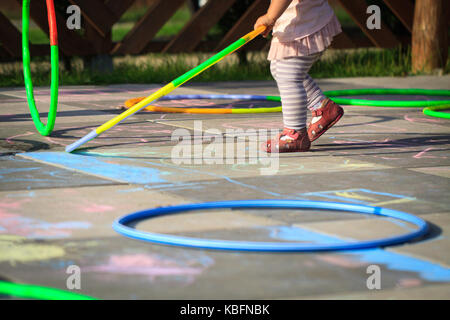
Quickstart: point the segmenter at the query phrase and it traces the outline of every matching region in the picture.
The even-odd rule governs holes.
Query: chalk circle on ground
[[[444,105],[450,105],[450,100],[379,100],[367,99],[347,98],[350,96],[375,95],[373,96],[388,95],[398,95],[431,96],[450,96],[450,90],[414,89],[385,89],[370,88],[368,89],[360,89],[342,90],[324,91],[324,94],[335,102],[342,105],[360,106],[381,107],[418,108],[441,106]],[[175,107],[167,107],[147,105],[144,110],[154,112],[181,113],[206,114],[244,114],[261,113],[282,112],[282,107],[233,108],[197,108]],[[223,95],[212,94],[208,95],[170,95],[162,97],[159,101],[193,100],[207,99],[212,100],[218,100],[222,99],[229,100],[277,101],[275,102],[281,102],[280,96],[260,95],[232,95],[222,94]],[[131,108],[146,97],[138,97],[125,101],[125,108]]]
[[[411,214],[391,209],[354,204],[320,201],[298,200],[238,200],[236,201],[224,201],[161,207],[139,211],[122,217],[113,222],[113,229],[118,233],[130,238],[160,244],[207,249],[246,251],[273,252],[304,252],[350,250],[364,249],[389,246],[404,243],[422,236],[428,232],[428,225],[426,221]],[[417,229],[408,233],[390,237],[365,241],[339,242],[335,244],[306,243],[302,242],[271,242],[237,241],[195,238],[147,232],[138,230],[129,226],[130,223],[135,223],[149,218],[198,210],[225,209],[246,209],[250,208],[271,209],[308,209],[341,211],[380,216],[392,218],[407,222],[417,227]]]

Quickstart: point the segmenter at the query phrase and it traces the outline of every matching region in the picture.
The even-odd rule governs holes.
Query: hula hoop
[[[38,132],[44,136],[48,136],[53,130],[55,123],[57,110],[59,77],[59,60],[57,34],[56,18],[53,0],[46,0],[49,26],[51,55],[51,98],[50,107],[47,119],[47,123],[45,126],[40,119],[39,111],[37,109],[33,92],[33,86],[31,77],[30,64],[29,35],[29,22],[30,0],[23,0],[22,25],[22,47],[23,59],[24,79],[28,104],[32,118]]]
[[[344,96],[367,95],[413,95],[436,96],[450,96],[450,90],[415,89],[354,89],[352,90],[336,90],[323,92],[325,95],[329,97],[338,104],[346,105],[380,107],[389,107],[412,108],[424,107],[448,104],[450,104],[450,100],[415,101],[407,100],[397,101],[399,100],[370,100],[366,99],[338,98]]]
[[[162,207],[140,211],[119,218],[113,224],[113,229],[120,234],[130,238],[156,243],[195,248],[225,250],[272,252],[300,252],[323,251],[352,250],[387,246],[406,242],[426,234],[428,229],[427,222],[416,216],[403,212],[385,208],[343,203],[319,201],[289,200],[242,200],[240,201],[225,201]],[[146,232],[137,230],[126,225],[130,223],[147,218],[196,210],[219,209],[224,208],[270,208],[313,209],[353,212],[363,214],[369,214],[393,218],[408,222],[418,227],[418,229],[406,234],[380,239],[356,242],[345,242],[333,244],[307,244],[299,242],[284,243],[276,242],[258,242],[244,241],[212,240]]]
[[[264,113],[281,112],[281,107],[253,108],[242,108],[238,109],[230,108],[191,108],[169,107],[165,107],[149,105],[143,110],[154,112],[181,113],[204,114],[237,114],[260,113]],[[158,101],[191,100],[196,100],[207,99],[216,100],[220,99],[231,100],[242,100],[265,101],[280,101],[279,97],[259,95],[216,95],[213,94],[209,95],[168,95],[163,97]],[[130,108],[137,103],[146,97],[139,97],[137,98],[130,99],[125,102],[125,108]]]
[[[423,113],[426,115],[439,118],[450,119],[450,113],[448,113],[437,111],[438,110],[446,110],[450,109],[450,105],[444,105],[442,106],[438,106],[428,107],[423,110]]]
[[[450,90],[412,89],[355,89],[353,90],[341,90],[325,91],[324,95],[330,98],[335,102],[342,105],[382,107],[391,107],[414,108],[429,106],[433,106],[450,105],[450,100],[415,101],[377,100],[346,98],[339,98],[343,96],[368,95],[414,95],[437,96],[450,96]],[[146,105],[145,110],[153,112],[182,113],[209,114],[245,114],[258,113],[281,112],[281,107],[240,109],[226,108],[191,108],[165,107]],[[254,100],[257,101],[274,101],[281,102],[281,98],[277,96],[251,95],[173,95],[163,97],[158,101],[171,100],[208,99]],[[125,107],[130,108],[144,99],[144,97],[139,97],[125,100]]]
[[[51,300],[97,300],[96,298],[66,291],[57,289],[34,285],[13,283],[4,281],[0,281],[0,294],[10,295],[15,297],[28,299]]]

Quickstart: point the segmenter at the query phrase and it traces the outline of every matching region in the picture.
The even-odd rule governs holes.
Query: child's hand
[[[268,18],[267,14],[258,18],[254,26],[255,31],[258,27],[262,26],[266,26],[266,28],[262,35],[265,39],[267,37],[273,28],[275,21],[269,17]]]

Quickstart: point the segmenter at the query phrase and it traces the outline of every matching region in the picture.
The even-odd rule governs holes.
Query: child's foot
[[[339,121],[344,114],[343,108],[338,105],[328,98],[323,101],[321,106],[317,109],[312,111],[312,119],[308,127],[308,135],[311,142],[317,139],[335,124]]]
[[[268,141],[262,145],[262,149],[266,152],[271,153],[296,152],[304,152],[309,150],[311,145],[306,128],[302,129],[298,131],[293,129],[284,128],[282,132],[275,138]]]

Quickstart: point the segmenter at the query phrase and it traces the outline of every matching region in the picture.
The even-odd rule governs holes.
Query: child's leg
[[[306,128],[307,110],[309,105],[317,100],[318,96],[315,90],[317,86],[309,81],[307,73],[310,69],[313,63],[322,55],[319,53],[313,55],[301,57],[295,57],[279,60],[272,61],[271,66],[271,72],[276,81],[281,96],[284,126],[284,130],[274,139],[270,139],[263,145],[263,149],[268,152],[302,152],[310,150],[310,142]],[[305,87],[306,83],[309,87],[309,95]]]
[[[310,111],[314,110],[320,107],[322,103],[326,98],[322,91],[311,77],[307,74],[304,83],[303,83],[306,91],[307,97],[307,106]]]
[[[322,55],[318,53],[309,56],[295,57],[279,60],[272,61],[271,66],[271,72],[277,83],[281,98],[283,110],[283,116],[284,126],[289,129],[300,130],[306,127],[307,111],[307,107],[312,103],[319,100],[323,94],[317,92],[317,86],[307,74],[314,62]]]

